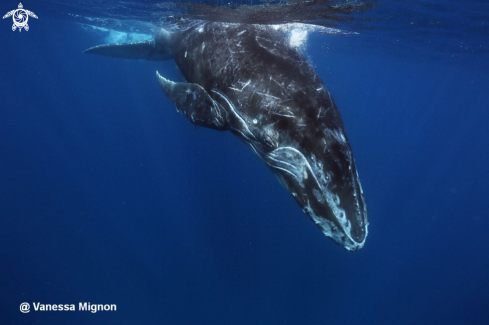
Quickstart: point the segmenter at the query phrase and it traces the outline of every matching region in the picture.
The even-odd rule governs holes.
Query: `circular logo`
[[[21,9],[17,9],[14,14],[13,16],[14,24],[18,27],[23,27],[27,24],[28,18],[28,16],[25,10]]]
[[[20,304],[20,311],[23,313],[29,313],[30,311],[30,304],[26,302],[24,302]]]

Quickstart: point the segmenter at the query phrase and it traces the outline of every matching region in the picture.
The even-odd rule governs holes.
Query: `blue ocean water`
[[[173,81],[182,78],[173,61],[157,62],[119,60],[82,54],[84,49],[106,42],[112,34],[83,25],[77,15],[89,17],[82,1],[71,6],[55,1],[31,1],[22,3],[40,19],[29,19],[30,31],[11,32],[11,18],[0,21],[0,324],[489,324],[489,253],[489,205],[487,183],[489,179],[489,7],[482,1],[459,2],[454,0],[443,3],[384,1],[358,16],[369,19],[338,23],[337,28],[356,34],[309,33],[304,50],[340,108],[355,156],[369,211],[369,233],[365,247],[355,253],[347,252],[324,237],[256,156],[230,133],[193,127],[162,93],[155,77],[156,69]],[[116,312],[61,311],[20,313],[21,302],[53,304],[117,304]],[[119,5],[116,19],[134,13],[123,9],[138,2],[102,2],[107,7]],[[5,1],[0,4],[3,14],[17,7],[17,2]]]

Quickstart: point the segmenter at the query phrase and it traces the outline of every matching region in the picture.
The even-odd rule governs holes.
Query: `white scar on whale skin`
[[[242,85],[244,86],[240,89],[235,88],[233,87],[229,87],[230,89],[241,92],[251,83],[251,80],[248,80],[248,82]]]

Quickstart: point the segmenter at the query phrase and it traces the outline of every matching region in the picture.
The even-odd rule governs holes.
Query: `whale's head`
[[[330,108],[322,116],[318,116],[316,109],[313,116],[307,116],[303,109],[289,110],[289,115],[279,119],[275,119],[267,126],[263,126],[261,130],[257,131],[263,144],[262,159],[271,169],[299,204],[303,210],[322,231],[326,236],[331,238],[338,244],[344,246],[346,250],[354,251],[363,247],[368,231],[368,222],[366,205],[351,148],[344,127],[343,123],[335,104],[331,102]]]
[[[347,250],[354,251],[363,247],[367,234],[368,221],[365,200],[353,157],[347,140],[344,134],[334,131],[324,135],[317,148],[294,146],[285,146],[277,148],[267,154],[265,160],[271,169],[299,204],[303,210],[322,231],[326,236],[332,239]]]

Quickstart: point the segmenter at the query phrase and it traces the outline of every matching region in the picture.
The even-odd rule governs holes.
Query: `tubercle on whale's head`
[[[299,204],[303,210],[322,231],[328,237],[349,251],[355,251],[363,247],[368,233],[368,222],[366,204],[355,164],[348,141],[341,128],[336,131],[325,131],[321,140],[316,141],[312,140],[305,146],[291,146],[279,147],[267,154],[265,160],[271,169]]]

